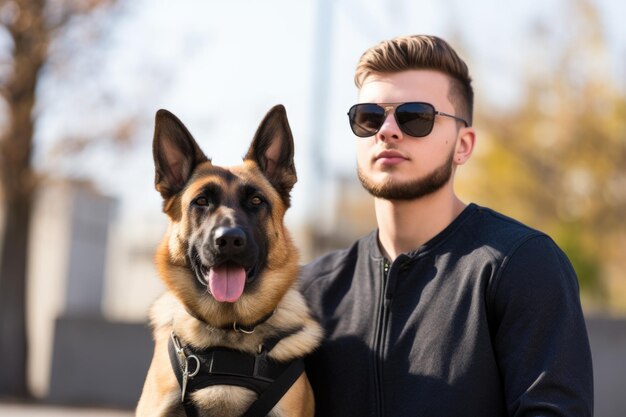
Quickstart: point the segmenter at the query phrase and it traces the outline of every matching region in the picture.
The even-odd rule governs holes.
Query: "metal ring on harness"
[[[195,355],[193,355],[193,354],[186,357],[186,368],[188,368],[189,362],[190,359],[194,359],[196,362],[196,367],[194,371],[194,372],[188,374],[189,378],[192,378],[197,375],[200,370],[201,366],[199,358]]]
[[[252,328],[252,330],[246,330],[238,326],[236,322],[233,322],[233,329],[238,332],[240,332],[246,334],[253,334],[255,330],[255,328]]]

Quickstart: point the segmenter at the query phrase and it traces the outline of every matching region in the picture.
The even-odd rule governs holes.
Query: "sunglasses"
[[[464,123],[465,127],[469,127],[469,123],[465,120],[456,116],[435,110],[434,106],[428,103],[420,102],[408,102],[404,103],[387,103],[383,104],[369,103],[360,103],[351,107],[348,113],[350,126],[355,135],[359,137],[367,137],[375,135],[383,125],[389,111],[394,109],[394,116],[400,130],[406,134],[415,137],[423,137],[428,135],[432,131],[436,115],[453,118]]]

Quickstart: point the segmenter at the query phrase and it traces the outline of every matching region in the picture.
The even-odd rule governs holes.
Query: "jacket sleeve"
[[[593,416],[593,381],[591,356],[586,328],[580,303],[578,282],[570,262],[552,240],[543,234],[527,239],[506,257],[492,285],[490,299],[495,321],[492,337],[496,356],[502,376],[509,416],[519,417],[542,416]]]

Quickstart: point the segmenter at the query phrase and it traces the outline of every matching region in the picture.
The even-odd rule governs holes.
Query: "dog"
[[[159,110],[156,115],[153,149],[156,188],[163,198],[163,210],[169,219],[168,228],[156,252],[155,265],[167,291],[151,307],[150,318],[155,344],[154,354],[136,411],[136,416],[208,416],[231,417],[262,415],[274,417],[314,416],[313,392],[303,370],[302,359],[318,346],[322,338],[322,329],[311,316],[304,299],[297,289],[300,257],[282,220],[290,204],[290,192],[296,181],[293,138],[284,107],[278,104],[270,110],[260,124],[241,165],[222,167],[212,163],[180,120],[167,110]]]

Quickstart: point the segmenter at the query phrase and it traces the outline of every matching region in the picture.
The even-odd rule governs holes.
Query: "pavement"
[[[123,411],[119,410],[102,409],[86,408],[51,406],[46,405],[12,404],[0,403],[0,416],[5,417],[95,417],[130,417],[134,416],[134,412],[127,410]]]

